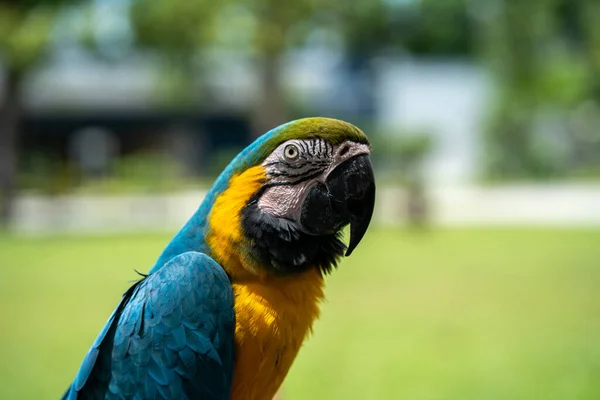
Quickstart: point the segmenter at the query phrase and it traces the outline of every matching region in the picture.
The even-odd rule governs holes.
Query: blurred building
[[[480,168],[481,140],[484,120],[489,109],[490,93],[493,89],[491,80],[484,69],[474,63],[462,60],[440,59],[408,59],[406,60],[382,60],[377,66],[376,104],[378,129],[393,135],[400,135],[407,132],[421,132],[430,135],[433,139],[434,147],[427,161],[426,170],[426,179],[436,185],[453,185],[474,183]]]
[[[102,151],[102,141],[109,141],[116,157],[125,156],[139,152],[150,152],[166,154],[177,160],[192,174],[202,174],[209,162],[207,155],[219,148],[241,148],[247,143],[249,135],[248,123],[245,116],[234,110],[179,109],[166,107],[157,101],[156,90],[157,71],[152,62],[142,57],[134,56],[117,63],[103,62],[83,51],[75,49],[56,51],[46,66],[32,73],[27,79],[23,93],[25,113],[21,138],[21,153],[26,161],[31,154],[50,154],[56,159],[64,161],[86,161],[94,156],[93,152]],[[96,131],[95,139],[89,143],[87,154],[79,157],[76,153],[85,149],[90,130]]]

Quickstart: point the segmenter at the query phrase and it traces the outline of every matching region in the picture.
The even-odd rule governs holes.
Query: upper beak
[[[350,239],[345,256],[349,256],[361,241],[369,226],[374,209],[375,199],[375,183],[373,171],[370,160],[368,155],[358,155],[347,160],[334,169],[329,175],[326,181],[326,184],[332,196],[336,201],[334,208],[337,208],[340,213],[348,218],[350,225]]]
[[[368,154],[360,154],[347,159],[334,168],[327,177],[324,184],[319,184],[312,188],[304,202],[301,219],[302,225],[309,232],[315,234],[324,234],[337,231],[346,224],[350,223],[350,241],[345,255],[349,256],[360,242],[367,230],[373,213],[375,200],[375,180],[370,160]]]

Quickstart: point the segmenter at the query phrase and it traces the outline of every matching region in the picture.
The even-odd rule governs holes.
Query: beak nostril
[[[343,145],[339,151],[339,156],[343,157],[344,156],[350,151],[350,146],[346,144],[347,145]]]

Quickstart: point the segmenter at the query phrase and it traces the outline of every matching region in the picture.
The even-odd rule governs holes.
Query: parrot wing
[[[197,252],[188,252],[174,258],[157,271],[147,276],[132,286],[125,294],[87,354],[73,383],[63,395],[63,399],[146,398],[182,399],[193,398],[222,400],[229,399],[233,372],[235,319],[231,284],[225,272],[212,258]]]

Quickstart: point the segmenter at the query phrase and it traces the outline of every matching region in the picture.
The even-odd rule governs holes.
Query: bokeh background
[[[0,399],[57,399],[72,379],[86,351],[124,291],[137,276],[134,270],[147,271],[173,234],[195,210],[213,179],[239,150],[268,129],[295,118],[318,115],[345,119],[361,127],[372,140],[379,194],[373,226],[355,253],[328,280],[328,299],[313,336],[304,346],[282,389],[281,399],[600,399],[600,3],[595,0],[233,0],[0,0],[0,223]]]

